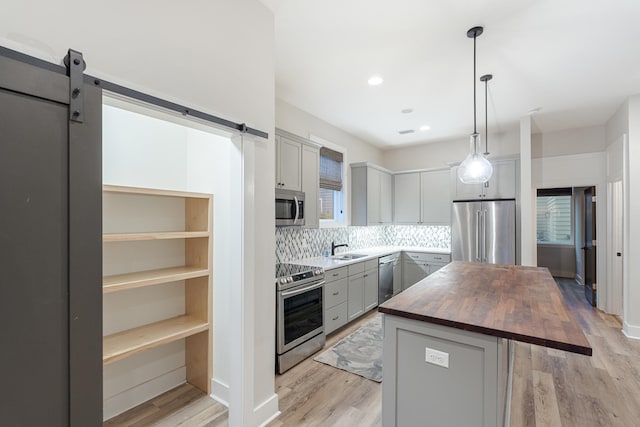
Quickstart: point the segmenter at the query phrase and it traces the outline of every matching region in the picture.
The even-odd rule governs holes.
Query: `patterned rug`
[[[382,382],[382,317],[379,313],[375,318],[370,321],[348,336],[344,338],[330,348],[313,359],[317,361],[364,377],[377,382]]]

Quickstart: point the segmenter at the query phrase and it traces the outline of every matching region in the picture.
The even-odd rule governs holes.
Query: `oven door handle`
[[[310,285],[300,289],[296,289],[288,291],[282,292],[281,293],[281,297],[285,298],[288,297],[298,295],[311,290],[321,287],[326,283],[323,279],[322,281],[314,283]]]

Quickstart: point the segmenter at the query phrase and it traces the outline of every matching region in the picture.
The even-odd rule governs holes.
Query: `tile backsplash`
[[[330,249],[332,240],[338,244],[347,243],[350,247],[337,249],[337,252],[351,251],[376,246],[416,246],[449,249],[451,242],[450,226],[420,226],[386,225],[385,226],[351,227],[310,229],[295,227],[277,227],[275,231],[276,243],[276,262],[287,262],[291,260],[321,256],[324,249]]]

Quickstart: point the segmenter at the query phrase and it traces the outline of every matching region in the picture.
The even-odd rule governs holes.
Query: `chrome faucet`
[[[331,243],[331,254],[332,256],[335,255],[335,249],[339,247],[348,247],[348,244],[338,244],[337,246],[333,240]]]

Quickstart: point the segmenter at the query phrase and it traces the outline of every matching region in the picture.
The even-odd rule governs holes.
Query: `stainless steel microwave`
[[[275,189],[275,214],[276,226],[301,226],[305,224],[305,193],[297,191],[281,189]]]

